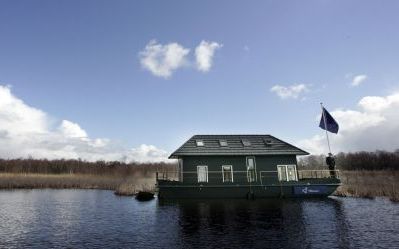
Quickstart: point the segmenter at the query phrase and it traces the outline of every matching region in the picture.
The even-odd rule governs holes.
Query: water
[[[89,190],[18,190],[14,191],[0,191],[0,248],[217,248],[399,248],[399,204],[395,204],[385,199],[332,198],[307,200],[264,200],[248,201],[244,200],[184,201],[161,202],[156,199],[148,202],[139,202],[132,198],[115,196],[111,191]]]

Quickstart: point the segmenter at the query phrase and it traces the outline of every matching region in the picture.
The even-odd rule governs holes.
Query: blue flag
[[[327,110],[323,107],[322,110],[322,114],[320,122],[319,127],[330,132],[334,133],[338,133],[339,127],[338,123],[335,120]]]

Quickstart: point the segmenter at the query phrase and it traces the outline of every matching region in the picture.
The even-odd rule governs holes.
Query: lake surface
[[[337,198],[299,200],[264,200],[248,201],[244,200],[160,201],[156,199],[148,202],[139,202],[130,197],[117,197],[111,191],[91,190],[17,190],[13,191],[0,191],[0,248],[399,248],[399,205],[382,198],[374,199]]]

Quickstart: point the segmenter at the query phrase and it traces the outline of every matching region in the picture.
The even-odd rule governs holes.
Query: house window
[[[179,181],[183,181],[183,159],[179,158],[178,161],[178,171],[179,175],[178,177]]]
[[[279,181],[296,181],[298,180],[297,177],[296,165],[279,165],[277,166],[278,172],[278,177]]]
[[[222,168],[222,172],[223,182],[233,182],[233,170],[231,165],[223,165]]]
[[[246,146],[251,146],[251,144],[249,140],[247,140],[243,139],[242,142],[243,145]]]
[[[225,140],[219,140],[220,147],[221,145],[223,147],[228,146],[227,141]]]
[[[277,166],[278,171],[278,175],[279,181],[287,181],[286,166]]]
[[[203,147],[204,145],[204,141],[202,140],[196,140],[196,145],[200,147]]]
[[[248,182],[255,182],[256,180],[256,168],[255,157],[251,156],[252,157],[246,157],[247,175]]]
[[[253,157],[248,157],[246,158],[247,162],[247,169],[254,169],[255,167],[255,158]]]
[[[197,170],[198,180],[199,184],[201,182],[208,182],[208,166],[197,166]]]

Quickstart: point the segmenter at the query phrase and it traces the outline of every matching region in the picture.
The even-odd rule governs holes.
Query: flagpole
[[[323,106],[323,103],[322,102],[320,103],[322,111],[322,115],[324,123],[324,126],[325,130],[324,128],[326,135],[327,140],[329,151],[330,155],[331,154],[331,150],[329,138],[327,128],[327,126],[325,114]]]

